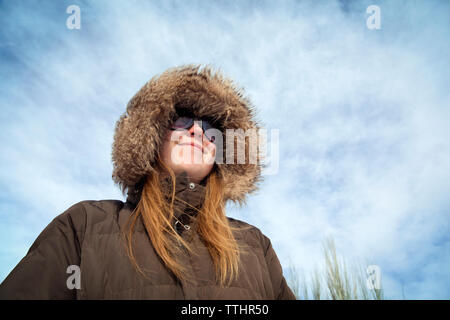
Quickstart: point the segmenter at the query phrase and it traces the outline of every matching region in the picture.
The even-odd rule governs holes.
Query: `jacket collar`
[[[176,178],[174,208],[174,214],[177,219],[184,214],[191,216],[195,216],[197,212],[193,207],[200,209],[203,204],[205,197],[206,186],[205,185],[205,179],[199,183],[191,182],[185,170],[184,172],[176,176]],[[170,177],[164,177],[161,183],[162,190],[168,202],[171,200],[172,192],[173,191]],[[183,223],[188,223],[188,221],[180,221]]]
[[[206,184],[206,178],[199,183],[195,183],[190,181],[186,171],[176,175],[175,194],[176,199],[174,201],[174,214],[177,219],[184,214],[191,216],[196,216],[197,211],[190,206],[200,209],[203,204],[205,198]],[[145,180],[141,180],[134,188],[130,188],[128,192],[127,202],[131,204],[134,208],[136,206],[141,196],[142,188]],[[167,201],[170,201],[172,193],[172,183],[169,175],[161,177],[160,182],[162,191]]]

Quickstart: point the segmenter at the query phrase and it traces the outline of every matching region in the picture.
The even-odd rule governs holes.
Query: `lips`
[[[182,145],[193,146],[199,149],[203,152],[203,150],[202,146],[199,145],[194,143],[195,142],[190,142],[192,143],[181,143],[178,145]]]

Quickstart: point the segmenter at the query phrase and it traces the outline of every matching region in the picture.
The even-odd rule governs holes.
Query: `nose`
[[[203,133],[203,130],[201,126],[201,122],[199,121],[194,121],[194,123],[189,130],[190,135],[194,135],[192,136],[197,137],[201,138]]]

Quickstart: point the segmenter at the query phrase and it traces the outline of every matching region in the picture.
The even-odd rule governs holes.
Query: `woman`
[[[3,282],[0,287],[0,298],[12,299],[296,299],[283,277],[281,266],[268,238],[255,227],[225,215],[225,203],[230,200],[244,205],[247,194],[256,190],[261,177],[261,160],[256,163],[229,161],[236,151],[226,153],[226,129],[258,129],[250,103],[230,81],[206,68],[190,65],[171,69],[150,80],[128,103],[126,112],[116,124],[112,154],[113,166],[113,179],[127,196],[126,202],[115,200],[83,201],[74,205],[53,220],[38,237],[26,255]],[[247,139],[244,150],[249,151],[249,143]]]

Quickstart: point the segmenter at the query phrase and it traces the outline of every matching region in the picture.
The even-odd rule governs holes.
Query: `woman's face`
[[[205,137],[200,123],[196,121],[189,130],[168,130],[163,146],[162,157],[164,164],[171,168],[176,175],[186,170],[189,179],[194,182],[198,183],[209,174],[214,164],[216,152],[216,146]]]

